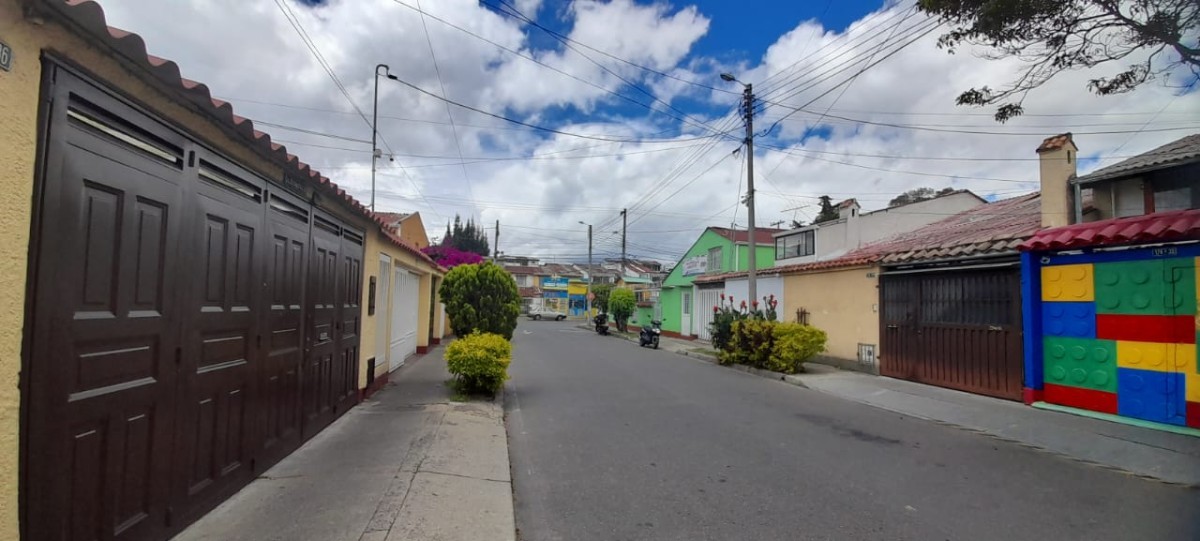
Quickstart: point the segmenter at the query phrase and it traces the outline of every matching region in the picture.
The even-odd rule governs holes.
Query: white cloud
[[[463,171],[459,159],[443,103],[391,81],[380,80],[380,132],[398,160],[380,162],[378,207],[382,210],[420,210],[434,236],[454,214],[475,215],[484,225],[502,221],[501,249],[508,253],[583,254],[587,250],[580,220],[597,225],[598,256],[619,250],[619,209],[630,206],[630,252],[668,259],[687,248],[705,225],[729,225],[741,178],[740,157],[724,156],[737,146],[737,134],[696,156],[698,128],[682,126],[665,114],[611,108],[623,102],[600,90],[508,53],[430,18],[425,19],[447,95],[456,101],[538,123],[561,117],[564,109],[587,121],[560,129],[608,137],[648,137],[667,128],[686,132],[671,142],[613,143],[536,132],[452,107],[464,157],[503,159],[467,165],[475,206],[471,204]],[[1033,150],[1044,136],[1073,130],[1084,157],[1137,153],[1190,133],[1185,131],[1102,134],[1084,133],[1181,126],[1200,127],[1200,104],[1191,96],[1175,99],[1172,89],[1154,83],[1127,95],[1099,98],[1085,92],[1089,72],[1067,73],[1027,97],[1028,116],[998,126],[985,111],[955,107],[953,98],[967,87],[1002,83],[1015,76],[1017,65],[937,50],[934,33],[809,106],[842,117],[943,129],[1029,133],[1021,136],[975,135],[858,124],[826,116],[803,143],[795,139],[819,117],[797,113],[761,142],[756,158],[759,224],[813,216],[816,196],[857,197],[867,209],[882,207],[894,194],[917,186],[955,186],[1004,197],[1036,188],[1037,166]],[[207,83],[217,96],[231,97],[240,115],[365,140],[371,133],[317,63],[273,1],[198,0],[166,3],[156,0],[114,0],[104,4],[111,24],[143,35],[152,53],[178,61],[185,76]],[[775,102],[787,95],[778,84],[797,74],[807,82],[854,56],[846,43],[882,43],[889,35],[888,18],[908,5],[884,8],[838,33],[807,20],[779,37],[761,58],[718,59],[697,55],[692,48],[709,29],[710,18],[694,6],[622,1],[539,5],[541,0],[517,0],[520,11],[565,18],[573,39],[686,80],[716,81],[715,74],[727,70],[754,84],[760,96]],[[419,14],[394,0],[334,0],[315,10],[288,3],[357,103],[369,116],[375,63],[387,63],[397,76],[431,92],[441,93]],[[468,0],[421,0],[426,12],[585,80],[643,102],[650,100],[579,54],[563,47],[531,49],[529,36],[541,31]],[[369,197],[369,145],[268,128],[276,139],[352,149],[344,151],[288,144],[291,150],[366,201]],[[689,112],[691,117],[738,132],[738,121],[718,116],[736,97],[654,75],[584,49],[596,61],[672,103],[684,96],[711,99],[714,110]],[[755,125],[762,130],[788,110],[769,105]],[[826,83],[784,100],[799,105],[830,88]],[[956,177],[919,176],[854,167],[822,160]],[[915,157],[1000,158],[1004,161],[919,160]],[[804,158],[768,150],[766,145],[786,145]],[[304,107],[292,108],[260,104],[249,100]],[[736,220],[745,225],[745,208],[740,208]],[[981,178],[1028,180],[1020,184]],[[902,160],[862,155],[904,156]],[[678,164],[691,165],[672,176]],[[397,0],[415,8],[417,0]],[[395,163],[409,166],[407,177]]]

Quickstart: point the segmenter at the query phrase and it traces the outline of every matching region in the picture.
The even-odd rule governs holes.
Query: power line
[[[811,156],[799,156],[804,158],[870,170],[885,172],[934,177],[969,180],[982,180],[1004,182],[1029,183],[1038,181],[962,175],[953,175],[896,169],[876,167]],[[777,147],[771,145],[761,144],[762,147],[790,156],[795,154],[785,148]]]
[[[676,76],[627,60],[573,39],[546,27],[521,13],[510,3],[504,0],[498,0],[531,25],[563,40],[580,46],[617,61],[645,71],[651,73],[687,84],[712,91],[728,93],[729,94],[740,95],[740,93],[708,85]],[[486,4],[491,5],[485,0],[480,0]]]
[[[719,134],[669,140],[643,140],[628,138],[616,138],[595,136],[564,131],[528,123],[461,103],[443,96],[433,93],[403,79],[395,79],[400,83],[420,93],[431,97],[474,112],[533,129],[561,135],[587,139],[611,142],[634,142],[642,144],[661,142],[683,142],[700,140],[717,137],[728,134]]]
[[[860,74],[884,61],[931,32],[941,24],[934,21],[927,24],[918,23],[908,30],[902,39],[909,39],[894,48],[878,60],[870,61],[859,69],[858,74]],[[796,112],[822,98],[854,78],[851,78],[830,88],[824,92],[809,100],[804,105],[794,109],[789,113],[772,124],[764,133],[769,133],[784,120]],[[788,99],[829,79],[857,63],[857,61],[848,64],[831,74],[824,75],[804,88],[800,89],[780,99],[780,101]],[[771,104],[791,109],[793,107],[781,105],[778,101],[772,101]],[[888,45],[886,41],[879,46],[880,50]],[[873,59],[878,50],[871,52],[870,58]],[[924,28],[915,31],[914,28],[924,24]]]
[[[346,100],[373,132],[377,129],[355,102],[347,89],[306,31],[299,19],[286,3],[287,0],[274,0],[277,6],[283,14],[285,18],[301,38],[306,47],[331,79],[346,99]],[[403,171],[418,194],[424,199],[424,195],[415,180],[402,164],[396,162],[397,166]],[[379,137],[385,148],[392,151],[383,135],[379,133]],[[431,212],[441,217],[440,213],[426,201]]]
[[[468,194],[471,200],[471,206],[473,215],[478,210],[474,202],[474,196],[471,178],[466,166],[463,156],[461,141],[459,137],[452,112],[448,103],[444,103],[446,111],[448,117],[462,170],[467,187]],[[436,55],[426,23],[424,12],[420,10],[420,0],[416,0],[420,19],[435,71],[439,86],[443,95],[447,94],[438,64]]]
[[[535,63],[543,67],[571,78],[577,81],[629,102],[640,106],[650,111],[666,115],[677,121],[691,124],[706,130],[712,130],[707,125],[689,120],[685,113],[685,118],[680,118],[655,108],[645,103],[641,102],[565,71],[535,58],[512,49],[438,17],[421,10],[419,6],[415,7],[398,0],[392,1],[431,18],[496,47],[511,54]],[[651,95],[657,101],[661,101],[655,97]]]
[[[670,103],[659,98],[649,91],[588,56],[572,45],[572,40],[554,31],[544,27],[522,13],[514,6],[502,0],[498,0],[514,14],[537,28],[541,29],[594,65],[650,98],[655,102],[661,104],[671,110],[682,115],[683,119],[678,119],[710,131],[714,131],[704,123],[694,120],[685,112],[679,109]],[[623,61],[632,65],[631,61]]]

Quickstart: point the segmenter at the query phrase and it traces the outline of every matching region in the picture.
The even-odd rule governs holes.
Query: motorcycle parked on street
[[[595,330],[598,334],[603,335],[608,335],[609,331],[609,328],[607,320],[607,314],[603,313],[596,315],[593,319],[595,326]]]
[[[662,322],[658,320],[651,320],[650,325],[642,327],[639,336],[639,346],[644,347],[648,345],[653,347],[653,349],[658,349],[660,339]]]

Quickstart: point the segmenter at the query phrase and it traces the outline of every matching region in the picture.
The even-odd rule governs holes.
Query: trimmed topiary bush
[[[627,322],[634,312],[635,304],[635,296],[631,290],[622,288],[616,288],[611,292],[607,303],[609,311],[612,313],[614,320],[619,331],[623,332],[627,332]]]
[[[460,392],[466,394],[485,394],[494,395],[508,378],[507,369],[511,361],[512,345],[501,336],[491,333],[474,333],[456,340],[447,347],[444,355],[449,371],[454,377],[454,387]]]
[[[506,270],[490,262],[479,264],[459,265],[448,272],[439,290],[439,294],[449,316],[452,329],[457,336],[464,337],[474,332],[497,334],[510,341],[521,311],[521,299],[514,279]]]

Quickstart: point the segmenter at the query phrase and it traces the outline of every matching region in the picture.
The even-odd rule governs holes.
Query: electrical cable
[[[479,210],[474,202],[474,193],[470,175],[463,157],[462,146],[452,112],[448,103],[444,103],[452,133],[458,154],[459,163],[467,186],[467,190],[471,201],[472,215],[476,214]],[[416,0],[420,19],[439,86],[442,94],[447,95],[443,79],[441,75],[436,55],[427,26],[424,12],[420,10],[420,0]],[[482,213],[478,214],[482,218]]]

